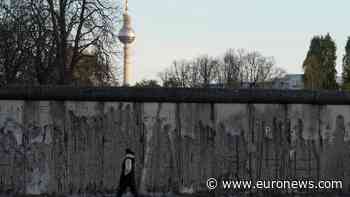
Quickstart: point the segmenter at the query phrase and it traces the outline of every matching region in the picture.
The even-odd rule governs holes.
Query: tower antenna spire
[[[125,12],[128,12],[128,6],[129,8],[128,4],[128,0],[125,0]]]

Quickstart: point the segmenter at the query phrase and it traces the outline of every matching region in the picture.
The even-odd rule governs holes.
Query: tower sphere
[[[119,33],[118,37],[120,41],[124,44],[130,44],[134,42],[136,38],[136,35],[132,27],[131,26],[131,18],[128,13],[125,13],[124,16],[124,23],[122,28]]]

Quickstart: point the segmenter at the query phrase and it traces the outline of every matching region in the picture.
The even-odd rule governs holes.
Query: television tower
[[[123,43],[124,47],[124,69],[123,77],[124,75],[123,85],[126,86],[130,85],[131,78],[132,74],[131,72],[132,66],[132,45],[134,42],[136,38],[135,32],[131,26],[131,18],[128,12],[128,0],[125,0],[125,8],[123,16],[123,26],[119,33],[118,37],[121,42]]]

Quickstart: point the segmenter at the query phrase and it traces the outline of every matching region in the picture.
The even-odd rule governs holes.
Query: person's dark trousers
[[[122,194],[125,193],[126,189],[129,188],[134,197],[137,197],[138,195],[136,187],[136,185],[134,177],[127,175],[128,176],[123,176],[120,178],[119,189],[118,187],[117,197],[122,197]]]

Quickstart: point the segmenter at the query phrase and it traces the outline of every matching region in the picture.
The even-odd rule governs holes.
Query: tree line
[[[203,88],[208,87],[243,88],[272,88],[274,82],[282,78],[286,73],[283,69],[276,66],[273,57],[265,57],[260,53],[255,51],[251,52],[241,49],[239,50],[229,49],[220,57],[211,57],[207,55],[199,56],[189,60],[176,60],[164,71],[158,74],[163,87],[189,87],[194,88],[199,87]],[[337,48],[333,39],[330,34],[314,36],[311,40],[310,45],[302,66],[304,73],[303,79],[304,85],[304,89],[319,90],[350,90],[350,37],[348,38],[342,63],[343,68],[342,77],[342,83],[338,85],[337,80],[336,62],[337,58],[336,54]],[[137,87],[161,87],[156,80],[144,80],[136,84]]]
[[[277,78],[281,77],[286,73],[283,69],[276,66],[275,61],[273,57],[267,57],[256,51],[251,52],[241,49],[237,50],[229,49],[219,57],[213,57],[206,55],[202,55],[189,60],[175,60],[169,68],[158,74],[164,87],[200,88],[207,88],[214,84],[218,87],[231,88],[235,88],[245,86],[253,87],[270,86],[270,82]]]

